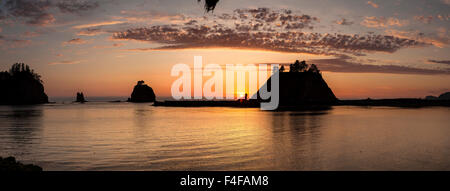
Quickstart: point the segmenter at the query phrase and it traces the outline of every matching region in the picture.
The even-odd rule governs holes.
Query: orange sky
[[[207,64],[218,64],[222,66],[226,64],[247,64],[271,62],[291,62],[296,59],[313,59],[318,56],[306,55],[302,57],[292,54],[258,51],[250,51],[222,49],[212,50],[192,50],[127,53],[118,52],[122,57],[113,59],[109,62],[92,64],[82,63],[75,65],[56,65],[47,67],[45,72],[40,72],[43,76],[47,93],[51,96],[70,96],[78,91],[84,91],[87,96],[130,96],[133,87],[138,80],[143,80],[153,88],[158,96],[166,97],[171,96],[170,89],[172,82],[179,78],[170,76],[171,67],[178,63],[183,63],[193,67],[193,58],[197,55],[203,55],[203,67]],[[323,72],[324,78],[337,97],[342,99],[359,98],[423,97],[430,94],[437,95],[449,88],[450,76],[446,75],[425,75],[403,74],[357,73],[350,73],[328,72]],[[170,62],[164,63],[166,58],[170,58]],[[204,82],[209,78],[203,77]],[[109,54],[104,57],[111,57]],[[132,68],[129,63],[133,63]]]

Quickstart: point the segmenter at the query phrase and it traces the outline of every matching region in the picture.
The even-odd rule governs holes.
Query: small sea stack
[[[130,102],[155,102],[156,97],[154,92],[152,88],[150,86],[146,85],[144,81],[140,80],[142,81],[138,81],[134,88],[130,98],[127,100]]]
[[[76,102],[82,103],[86,102],[83,92],[77,92],[76,99],[75,103]]]

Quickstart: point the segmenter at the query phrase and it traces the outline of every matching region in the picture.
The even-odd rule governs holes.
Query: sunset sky
[[[91,0],[0,0],[0,70],[7,70],[14,62],[25,62],[42,75],[46,92],[51,97],[74,96],[77,91],[83,91],[88,96],[129,96],[137,80],[144,80],[154,89],[157,96],[170,96],[171,83],[178,77],[170,77],[172,65],[183,63],[193,66],[194,56],[203,56],[203,64],[215,63],[224,66],[228,64],[248,64],[271,63],[288,64],[298,60],[305,60],[309,63],[317,64],[328,84],[339,99],[360,98],[423,97],[427,95],[437,95],[450,90],[450,0],[375,0],[371,1],[303,0],[220,0],[214,12],[207,13],[197,0]]]

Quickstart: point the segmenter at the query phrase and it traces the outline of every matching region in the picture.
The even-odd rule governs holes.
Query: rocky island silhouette
[[[304,61],[296,60],[294,64],[291,63],[289,72],[284,72],[284,65],[280,69],[279,94],[280,98],[279,103],[279,107],[293,107],[309,105],[330,105],[335,104],[338,100],[323,78],[321,73],[315,64],[309,65]],[[271,91],[271,78],[269,78],[265,84],[261,88],[267,88],[268,91]],[[263,102],[269,100],[264,100],[259,96],[261,89],[260,89],[253,98],[257,97],[258,102]]]
[[[313,64],[309,65],[304,61],[297,61],[289,66],[289,71],[285,72],[285,66],[281,66],[279,71],[280,77],[280,95],[279,110],[300,108],[313,109],[317,106],[322,107],[327,107],[335,105],[378,106],[411,107],[436,106],[450,106],[450,92],[443,93],[439,96],[429,96],[422,98],[369,99],[371,98],[356,100],[339,100],[334,94],[323,78],[321,73],[317,66]],[[49,103],[40,75],[34,72],[29,66],[22,63],[17,63],[12,65],[9,71],[0,72],[0,88],[2,91],[0,94],[0,105],[19,105],[42,104]],[[261,102],[266,102],[271,100],[263,100],[258,96],[261,89],[250,99],[243,99],[219,101],[188,100],[178,101],[156,101],[156,96],[152,88],[146,84],[141,79],[134,87],[131,96],[127,101],[139,103],[142,102],[154,102],[154,106],[200,107],[208,106],[231,107],[259,107]],[[77,92],[76,102],[82,103],[87,102],[84,96],[83,92]],[[271,78],[269,78],[262,88],[268,85],[268,92],[271,89],[270,84]]]
[[[134,88],[130,98],[129,97],[128,102],[138,102],[136,103],[143,102],[155,102],[156,97],[154,92],[152,88],[146,84],[145,83],[142,79],[141,81],[138,81]]]
[[[22,63],[13,64],[9,71],[0,72],[0,87],[1,91],[0,96],[0,105],[12,105],[35,104],[39,104],[48,103],[48,97],[44,91],[43,83],[40,75],[34,72],[29,66]]]
[[[339,105],[364,106],[382,106],[405,107],[445,106],[450,106],[450,100],[442,99],[433,100],[416,98],[377,99],[345,100],[339,100],[323,78],[321,73],[317,66],[313,64],[309,65],[304,61],[297,61],[289,65],[289,71],[285,73],[285,67],[281,66],[279,73],[280,77],[279,106],[277,110],[304,110],[327,109],[332,106]],[[185,107],[260,107],[260,103],[270,101],[270,99],[266,100],[261,99],[259,95],[261,88],[266,88],[270,91],[271,78],[269,78],[256,94],[250,100],[244,99],[221,101],[190,100],[154,102],[154,106]],[[445,97],[447,93],[440,96]]]
[[[83,103],[87,102],[84,96],[83,92],[77,92],[76,99],[76,101],[74,102]]]
[[[336,104],[338,100],[323,78],[320,71],[316,65],[309,65],[304,61],[295,60],[295,63],[291,64],[289,68],[289,72],[285,72],[284,65],[280,68],[279,73],[280,77],[279,82],[280,86],[279,97],[280,100],[278,110],[291,109],[310,109],[321,108]],[[227,101],[175,101],[155,102],[154,106],[180,106],[185,107],[208,106],[220,106],[243,107],[259,107],[261,102],[265,102],[270,101],[270,97],[268,100],[263,100],[259,95],[262,88],[267,88],[268,91],[271,91],[271,79],[270,77],[258,91],[250,100],[242,99]]]

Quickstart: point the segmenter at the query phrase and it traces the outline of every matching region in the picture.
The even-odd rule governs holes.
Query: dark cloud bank
[[[43,26],[54,22],[55,20],[54,15],[50,11],[51,8],[56,8],[62,13],[66,13],[79,14],[82,12],[94,9],[99,6],[96,1],[80,0],[6,0],[4,4],[4,10],[0,10],[0,19],[15,18],[24,19],[25,23],[32,25],[39,25]]]
[[[155,49],[177,49],[218,47],[256,49],[272,51],[298,53],[306,53],[322,55],[336,55],[349,54],[357,56],[363,55],[368,52],[387,52],[392,53],[402,48],[424,46],[427,44],[410,39],[381,35],[366,35],[328,34],[308,32],[302,30],[312,29],[314,23],[318,22],[318,19],[309,15],[297,15],[288,10],[275,11],[265,8],[259,9],[237,9],[232,15],[226,14],[221,15],[216,19],[216,23],[211,25],[201,24],[195,20],[189,22],[185,25],[166,25],[154,26],[143,28],[132,28],[122,32],[116,33],[112,36],[116,39],[134,40],[156,42],[164,45]]]
[[[250,49],[292,53],[302,53],[331,56],[337,57],[330,59],[310,60],[317,65],[324,71],[342,72],[416,74],[449,74],[448,70],[425,69],[394,65],[370,65],[357,63],[354,58],[370,53],[379,52],[393,53],[402,48],[428,46],[429,44],[412,39],[395,37],[388,35],[367,34],[363,35],[335,34],[308,32],[307,31],[313,29],[314,25],[319,22],[318,18],[306,14],[298,15],[289,10],[273,10],[265,8],[257,9],[237,9],[231,14],[222,14],[215,17],[213,24],[202,24],[202,19],[191,20],[182,25],[161,25],[137,28],[133,28],[113,34],[114,39],[146,41],[161,44],[160,47],[135,49],[141,51],[186,49],[193,48],[209,48],[213,47],[224,48]],[[342,20],[340,24],[350,25],[350,21]]]

